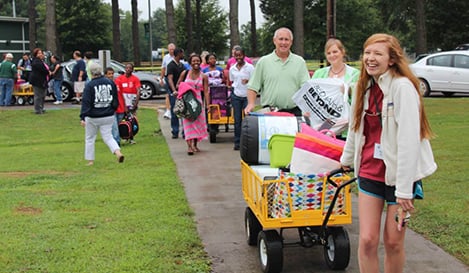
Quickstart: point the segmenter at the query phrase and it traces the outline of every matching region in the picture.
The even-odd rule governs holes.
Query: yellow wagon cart
[[[248,244],[253,246],[257,245],[262,271],[268,273],[281,272],[283,265],[283,246],[298,245],[305,247],[311,247],[315,245],[322,245],[324,249],[324,258],[329,268],[336,270],[342,270],[348,266],[350,258],[350,243],[347,231],[341,225],[352,224],[352,209],[350,184],[354,182],[357,178],[352,178],[339,169],[324,175],[319,175],[311,179],[305,178],[300,179],[290,173],[280,174],[276,176],[264,176],[246,163],[241,160],[242,186],[243,196],[248,206],[245,211],[245,229]],[[287,242],[283,237],[283,230],[290,228],[297,228],[300,240],[293,242]]]
[[[34,94],[33,90],[32,85],[23,81],[19,80],[15,83],[14,87],[11,100],[11,104],[25,105],[27,102],[30,106],[34,104]]]
[[[224,125],[225,129],[225,132],[228,132],[230,125],[234,124],[233,108],[230,106],[230,92],[227,86],[223,85],[219,86],[211,86],[209,91],[210,95],[210,101],[208,114],[207,118],[207,122],[209,127],[209,137],[210,143],[215,143],[219,132],[220,125]]]

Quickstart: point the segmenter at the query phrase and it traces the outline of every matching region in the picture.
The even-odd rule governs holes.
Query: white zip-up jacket
[[[395,196],[400,198],[409,199],[413,199],[413,184],[414,182],[430,175],[436,171],[437,167],[433,155],[429,140],[420,138],[420,130],[419,97],[412,83],[408,78],[402,77],[394,78],[389,71],[379,77],[378,83],[384,95],[382,104],[380,108],[382,112],[382,131],[380,140],[384,161],[386,167],[385,176],[385,181],[387,185],[396,186]],[[363,134],[364,126],[364,117],[365,113],[363,113],[360,127],[358,131],[349,130],[347,139],[341,159],[341,164],[345,166],[354,166],[355,172],[358,175],[360,166],[362,150],[365,142],[365,138]],[[365,97],[365,102],[364,109],[368,109],[368,104],[369,90]],[[354,96],[352,96],[352,114],[354,105]]]

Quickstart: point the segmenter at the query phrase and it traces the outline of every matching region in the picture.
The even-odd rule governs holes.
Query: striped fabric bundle
[[[343,150],[344,142],[310,128],[299,133],[296,134],[294,146],[292,154],[292,159],[290,168],[291,172],[298,174],[321,174],[340,167],[340,157]]]

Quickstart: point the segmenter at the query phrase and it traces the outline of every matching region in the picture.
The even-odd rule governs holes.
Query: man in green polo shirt
[[[3,61],[0,65],[0,106],[11,106],[11,99],[14,87],[14,81],[17,76],[17,70],[16,65],[12,61],[14,56],[10,53],[6,53]]]
[[[292,100],[292,97],[309,78],[309,75],[305,61],[301,56],[295,54],[290,51],[293,41],[293,35],[290,29],[282,27],[276,30],[274,34],[273,41],[275,48],[273,52],[260,58],[255,67],[254,72],[248,84],[248,104],[245,110],[246,115],[254,109],[257,94],[260,94],[260,102],[263,107],[267,107],[276,108],[280,111],[293,113],[297,116],[301,116],[301,111]]]

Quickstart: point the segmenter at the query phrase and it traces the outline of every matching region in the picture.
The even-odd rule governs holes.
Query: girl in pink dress
[[[198,54],[194,54],[189,57],[189,64],[191,65],[191,69],[182,73],[178,82],[184,81],[190,83],[193,87],[194,92],[197,99],[202,105],[203,110],[196,120],[193,121],[183,118],[183,124],[185,139],[188,146],[188,155],[192,155],[196,152],[200,151],[197,145],[200,141],[208,137],[207,126],[205,114],[205,110],[207,106],[203,104],[203,101],[207,103],[209,102],[208,85],[208,79],[206,75],[202,73],[200,68],[201,58]],[[202,101],[202,95],[206,98]]]

